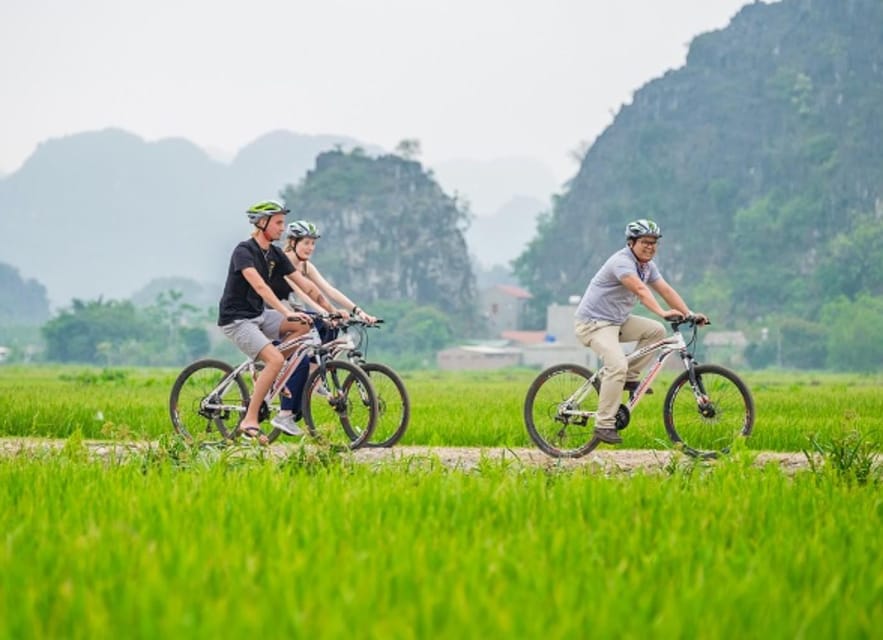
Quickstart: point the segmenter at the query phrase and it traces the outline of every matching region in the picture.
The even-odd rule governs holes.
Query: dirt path
[[[661,470],[669,464],[676,453],[669,450],[639,450],[600,448],[579,459],[554,459],[534,448],[427,447],[423,446],[397,446],[390,449],[361,449],[352,453],[356,461],[367,463],[399,462],[411,460],[422,461],[436,460],[447,467],[468,470],[476,468],[483,459],[490,461],[505,461],[514,465],[556,468],[590,467],[601,472],[631,472],[637,470]],[[32,438],[0,438],[0,455],[10,456],[25,452],[32,454],[64,447],[65,440]],[[118,456],[156,446],[156,442],[115,442],[88,440],[83,443],[94,457]],[[788,473],[808,467],[808,461],[804,453],[758,452],[755,462],[757,466],[776,463]],[[269,447],[271,454],[281,459],[295,450],[299,445],[287,444],[274,444]]]

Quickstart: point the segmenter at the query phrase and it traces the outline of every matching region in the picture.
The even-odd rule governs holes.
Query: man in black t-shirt
[[[293,312],[284,306],[268,284],[276,273],[298,278],[290,262],[280,249],[271,243],[280,237],[285,230],[285,216],[289,211],[276,201],[261,201],[247,210],[248,220],[256,227],[250,239],[237,244],[232,254],[224,289],[220,302],[218,324],[225,335],[233,341],[248,357],[262,360],[266,364],[255,384],[247,411],[240,424],[239,430],[246,435],[258,438],[262,445],[268,441],[260,430],[258,418],[261,405],[284,362],[284,356],[272,342],[289,334],[299,335],[308,332],[310,321],[308,314]]]

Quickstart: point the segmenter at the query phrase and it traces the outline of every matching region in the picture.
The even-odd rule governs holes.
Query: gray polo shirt
[[[629,247],[625,247],[611,256],[593,277],[579,303],[575,316],[578,321],[585,322],[592,320],[608,321],[621,326],[631,313],[638,301],[637,296],[631,292],[622,284],[621,279],[627,275],[636,275],[647,285],[663,277],[652,260],[642,268]]]

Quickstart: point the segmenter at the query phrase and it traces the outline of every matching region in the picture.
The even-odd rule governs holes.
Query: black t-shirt
[[[294,269],[287,257],[276,245],[270,245],[269,250],[265,253],[254,238],[238,243],[232,254],[223,294],[219,306],[218,326],[229,324],[235,320],[253,318],[261,314],[264,308],[264,301],[241,274],[244,269],[254,266],[265,282],[270,283],[275,278],[291,273]]]
[[[292,267],[291,271],[283,271],[280,269],[275,269],[267,282],[279,300],[286,300],[292,290],[291,286],[290,286],[284,277],[296,270]],[[283,251],[283,259],[290,265],[290,261]]]

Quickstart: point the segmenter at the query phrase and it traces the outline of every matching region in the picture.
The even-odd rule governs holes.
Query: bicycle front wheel
[[[701,456],[713,456],[719,453],[727,453],[737,438],[749,436],[753,428],[755,413],[752,396],[744,382],[732,371],[716,365],[697,365],[694,369],[696,383],[695,387],[691,384],[689,372],[685,371],[675,379],[668,391],[664,404],[664,421],[666,430],[672,442],[682,445],[687,454]]]
[[[218,386],[234,369],[228,364],[220,360],[205,359],[194,362],[184,369],[173,384],[170,396],[169,407],[171,420],[176,432],[189,440],[202,437],[212,432],[213,427],[224,438],[229,438],[235,431],[248,406],[249,400],[249,391],[243,379],[239,375],[232,379],[223,387]]]
[[[373,435],[364,446],[371,447],[392,447],[402,438],[408,426],[410,415],[410,400],[403,381],[399,375],[388,366],[377,363],[367,363],[360,366],[368,376],[377,395],[378,412],[377,421]]]
[[[539,448],[550,456],[573,458],[583,456],[597,447],[600,442],[594,435],[594,422],[599,400],[598,392],[600,385],[598,381],[590,382],[593,374],[589,369],[576,364],[559,364],[544,370],[532,383],[527,393],[524,405],[524,420],[529,435]]]
[[[304,421],[310,434],[333,445],[347,446],[351,449],[356,449],[366,444],[374,431],[378,414],[376,393],[368,376],[362,369],[348,362],[328,360],[323,367],[319,367],[310,373],[304,391],[302,406]]]

